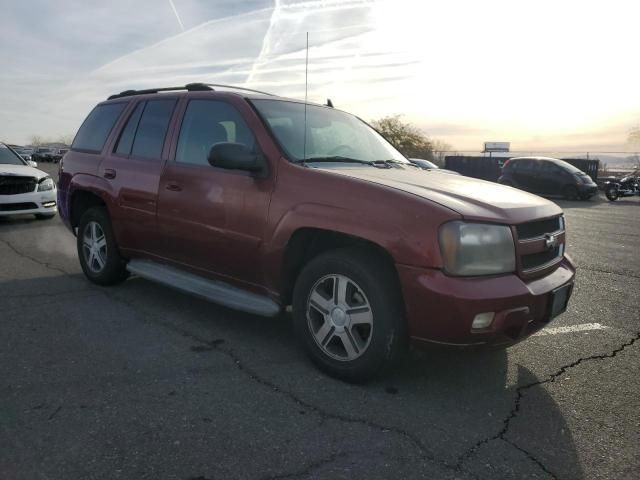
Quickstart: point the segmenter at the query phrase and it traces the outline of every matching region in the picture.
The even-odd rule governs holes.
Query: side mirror
[[[261,155],[250,150],[245,144],[237,143],[224,142],[215,144],[211,149],[208,156],[208,160],[209,164],[215,167],[234,170],[242,170],[256,173],[263,171],[263,164]]]
[[[38,165],[36,161],[28,160],[27,163],[32,167],[37,168]]]

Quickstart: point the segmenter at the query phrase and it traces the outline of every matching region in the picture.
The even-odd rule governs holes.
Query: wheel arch
[[[393,257],[389,251],[377,243],[362,237],[347,233],[315,227],[301,227],[294,231],[286,245],[282,259],[281,274],[281,297],[283,304],[287,305],[291,303],[294,286],[299,275],[305,265],[318,256],[329,251],[347,248],[357,248],[366,251],[380,259],[393,271],[399,288],[399,278]]]

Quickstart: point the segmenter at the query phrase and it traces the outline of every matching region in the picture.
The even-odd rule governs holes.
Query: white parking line
[[[584,323],[586,324],[581,324],[562,327],[546,328],[533,335],[535,336],[554,335],[558,334],[567,333],[571,333],[587,331],[608,329],[609,327],[602,325],[598,323]]]

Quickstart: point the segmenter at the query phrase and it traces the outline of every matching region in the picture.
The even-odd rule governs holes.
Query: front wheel
[[[126,262],[120,255],[115,239],[107,211],[104,207],[95,207],[86,211],[82,216],[79,223],[77,237],[77,250],[82,269],[89,280],[100,285],[112,285],[120,282],[127,278]]]
[[[612,201],[616,201],[619,197],[619,194],[617,185],[608,185],[605,190],[605,194],[608,200]]]
[[[406,331],[401,298],[396,275],[392,268],[373,254],[351,249],[344,249],[323,254],[306,265],[300,274],[295,286],[293,298],[293,316],[296,333],[313,362],[321,369],[332,376],[353,382],[363,382],[388,370],[400,356],[406,347]]]

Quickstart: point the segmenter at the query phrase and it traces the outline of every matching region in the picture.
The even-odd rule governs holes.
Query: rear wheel
[[[405,323],[401,299],[394,271],[375,255],[352,249],[346,249],[326,253],[312,260],[301,272],[295,286],[293,300],[293,314],[295,330],[309,356],[318,367],[330,375],[352,382],[362,382],[387,371],[404,351],[406,344]]]
[[[95,207],[87,210],[81,217],[78,228],[77,241],[77,248],[82,270],[90,281],[102,285],[111,285],[123,281],[128,275],[126,268],[126,263],[120,255],[115,239],[108,214],[104,207]]]
[[[608,185],[605,189],[605,194],[608,200],[612,201],[616,201],[619,197],[619,194],[617,185]]]

